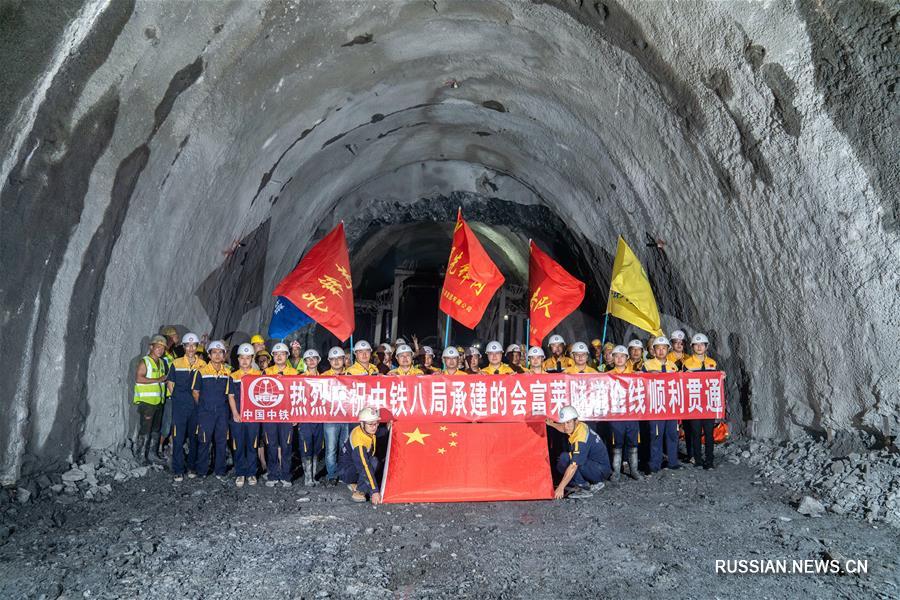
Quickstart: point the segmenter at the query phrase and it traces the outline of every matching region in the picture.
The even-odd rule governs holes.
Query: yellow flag
[[[657,306],[647,274],[634,253],[620,235],[613,268],[610,293],[607,310],[608,313],[655,335],[663,335]]]

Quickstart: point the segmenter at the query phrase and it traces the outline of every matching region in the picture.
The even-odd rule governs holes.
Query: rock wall
[[[463,193],[487,227],[516,227],[516,211],[487,210],[500,201],[542,207],[555,217],[543,234],[572,245],[594,290],[604,290],[618,233],[632,242],[653,278],[666,325],[713,333],[712,353],[728,367],[732,419],[754,421],[754,435],[779,438],[847,429],[898,432],[898,377],[888,354],[900,334],[897,80],[900,62],[896,6],[875,2],[716,3],[457,1],[389,2],[173,2],[77,0],[51,11],[39,4],[13,0],[0,4],[0,57],[11,77],[0,98],[0,265],[3,275],[0,338],[11,364],[0,384],[0,474],[5,482],[38,468],[57,466],[88,448],[115,446],[129,435],[131,367],[156,326],[172,322],[223,333],[226,326],[251,331],[272,308],[268,292],[316,237],[343,217],[351,233],[367,231],[378,211],[444,221],[454,198]],[[217,273],[229,272],[228,308],[215,307],[208,290]]]

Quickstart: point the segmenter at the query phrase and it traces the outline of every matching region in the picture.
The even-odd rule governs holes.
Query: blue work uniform
[[[293,423],[263,423],[263,433],[266,441],[267,449],[266,454],[267,458],[268,476],[269,481],[291,481],[293,466]],[[277,377],[298,375],[297,371],[287,363],[282,369],[275,365],[265,369],[265,374]]]
[[[258,469],[258,455],[257,450],[260,428],[259,423],[245,422],[236,422],[231,418],[229,424],[234,454],[235,472],[236,477],[255,477]],[[247,376],[261,375],[261,371],[251,368],[247,370],[232,371],[228,389],[229,396],[234,396],[236,412],[241,416],[242,400],[242,377]]]
[[[298,423],[298,439],[300,450],[301,458],[306,459],[316,457],[325,449],[325,443],[324,428],[323,423]],[[311,372],[307,371],[301,375],[306,376],[312,376],[319,374],[316,372]]]
[[[380,493],[380,483],[382,462],[376,454],[379,448],[379,441],[386,435],[387,429],[380,427],[374,435],[370,435],[364,431],[362,425],[358,425],[351,432],[341,451],[339,462],[339,471],[341,480],[348,484],[357,483],[357,491],[365,494]]]
[[[639,440],[639,421],[609,421],[611,446],[615,449],[622,449],[624,453],[630,452],[630,450],[638,448]],[[610,374],[629,374],[634,372],[627,363],[621,370],[614,367],[606,372]],[[633,468],[637,469],[636,464]]]
[[[212,364],[207,364],[194,372],[192,390],[199,392],[197,419],[197,475],[204,476],[208,474],[210,463],[210,450],[213,442],[215,445],[214,475],[224,476],[226,472],[226,461],[229,413],[228,394],[231,379],[229,366],[222,364],[217,371]]]
[[[650,439],[650,450],[649,469],[651,473],[657,472],[662,468],[663,446],[665,444],[665,454],[668,460],[668,468],[673,469],[680,468],[678,453],[678,427],[677,420],[654,420],[649,423]],[[668,360],[661,361],[655,357],[644,361],[642,368],[643,372],[677,372],[678,369],[675,364]]]
[[[587,487],[591,484],[606,480],[611,474],[612,470],[608,454],[605,445],[599,435],[584,422],[579,422],[572,433],[568,437],[568,451],[561,453],[557,461],[557,469],[560,474],[564,473],[571,463],[575,463],[578,467],[570,483],[582,487]]]
[[[167,380],[173,383],[173,391],[169,400],[172,404],[172,471],[174,475],[183,475],[186,469],[192,472],[196,472],[197,446],[197,422],[198,408],[192,394],[192,387],[195,370],[203,367],[207,363],[197,355],[192,366],[185,355],[174,360],[167,376]],[[186,440],[188,444],[187,463],[185,466],[184,445]]]

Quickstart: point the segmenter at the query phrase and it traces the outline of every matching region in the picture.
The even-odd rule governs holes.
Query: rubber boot
[[[304,486],[308,487],[312,487],[314,485],[313,470],[313,458],[304,458],[302,463],[304,474]]]
[[[165,465],[167,462],[163,449],[161,440],[160,432],[152,432],[149,440],[153,448],[152,457],[153,462]]]
[[[610,481],[614,483],[618,482],[620,477],[620,473],[622,466],[622,449],[618,448],[613,449],[612,468],[612,473],[610,477]]]
[[[150,464],[149,454],[151,441],[149,436],[145,434],[140,434],[135,445],[135,453],[141,465],[146,466]]]
[[[632,479],[636,480],[640,480],[643,478],[641,473],[638,467],[638,450],[635,448],[630,450],[628,462],[629,466],[629,474]]]
[[[318,475],[319,467],[319,461],[318,456],[314,455],[311,460],[312,462],[311,472],[312,484],[314,487],[316,484],[316,476]]]

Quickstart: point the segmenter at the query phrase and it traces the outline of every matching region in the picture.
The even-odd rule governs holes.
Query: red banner
[[[531,241],[530,248],[529,282],[530,290],[530,305],[529,320],[530,324],[529,343],[534,346],[539,346],[546,335],[568,315],[580,306],[585,294],[585,284],[573,276]]]
[[[381,488],[384,502],[445,502],[552,499],[553,493],[545,426],[541,423],[441,423],[402,421],[392,425],[390,449]]]
[[[629,420],[724,419],[724,373],[717,371],[696,371],[683,373],[597,374],[530,374],[499,376],[453,376],[439,375],[403,377],[373,376],[245,376],[241,382],[248,401],[242,403],[242,420],[249,422],[354,422],[360,409],[367,406],[381,410],[383,420],[431,422],[533,422],[556,417],[561,407],[570,404],[576,407],[582,419],[590,421]]]
[[[504,283],[505,279],[462,217],[460,209],[455,227],[451,250],[440,299],[439,308],[452,318],[471,329],[476,327],[496,290]]]
[[[341,341],[347,341],[355,327],[354,300],[349,257],[343,223],[341,223],[310,249],[291,273],[280,282],[273,292],[273,296],[284,296],[301,311],[330,331]]]

